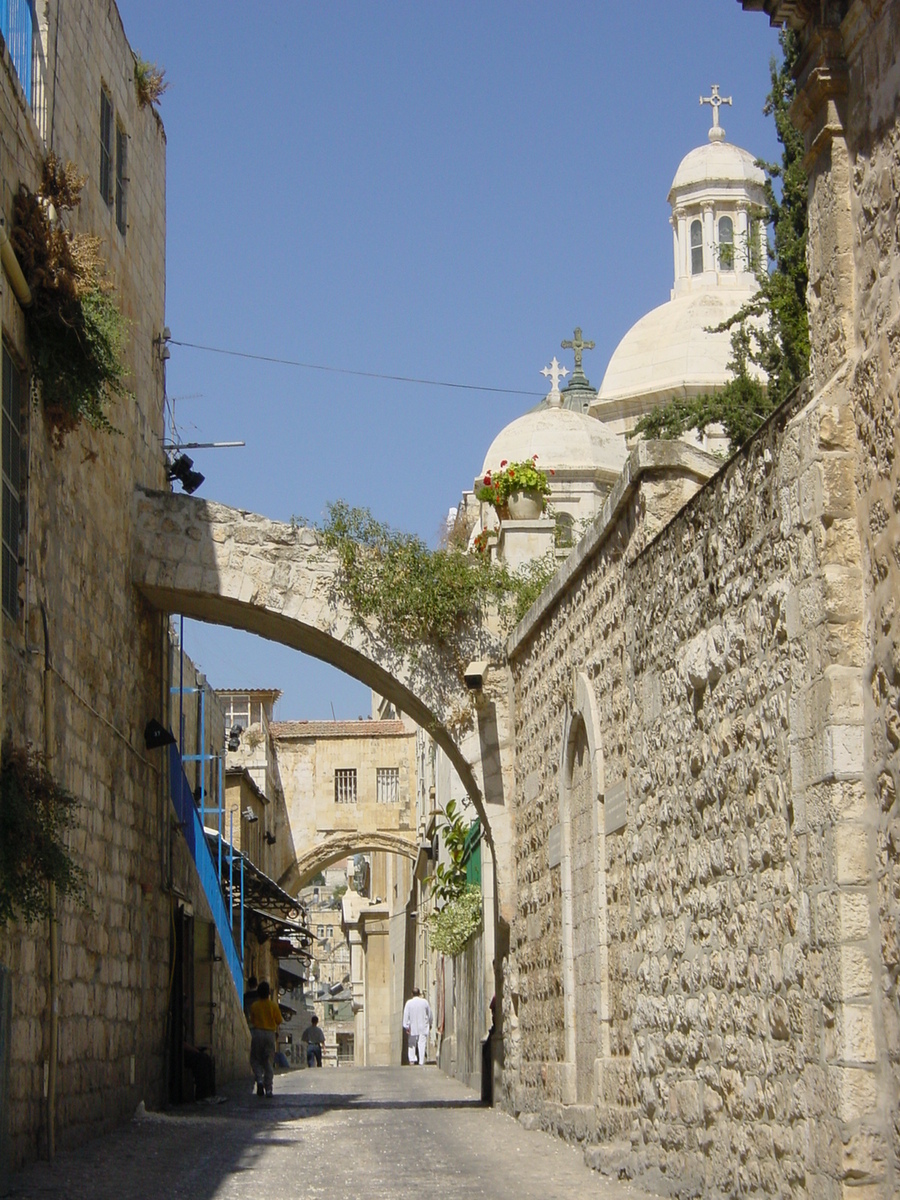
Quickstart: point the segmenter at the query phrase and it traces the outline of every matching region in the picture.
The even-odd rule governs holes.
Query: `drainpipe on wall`
[[[9,239],[5,215],[0,214],[0,261],[6,274],[9,279],[17,299],[24,308],[32,303],[32,295]]]
[[[47,1088],[47,1112],[48,1154],[51,1161],[55,1156],[55,1133],[59,1010],[58,987],[59,962],[57,892],[55,883],[50,881],[48,885],[50,979],[49,990],[50,1016]],[[55,746],[55,733],[53,725],[52,680],[48,623],[45,606],[41,602],[41,610],[44,638],[43,703],[44,713],[44,757],[47,770],[51,773]]]

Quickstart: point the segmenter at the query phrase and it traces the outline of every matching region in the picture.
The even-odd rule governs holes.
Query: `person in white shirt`
[[[411,998],[406,1003],[403,1014],[403,1029],[407,1034],[409,1064],[415,1065],[418,1057],[418,1065],[424,1065],[428,1037],[432,1023],[432,1012],[427,1000],[421,996],[420,989],[415,987]]]

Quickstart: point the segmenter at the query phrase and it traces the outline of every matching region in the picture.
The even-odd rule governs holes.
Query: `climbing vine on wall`
[[[17,915],[28,922],[43,917],[48,913],[48,883],[55,883],[58,893],[78,896],[83,892],[84,873],[73,861],[65,845],[65,834],[74,824],[79,801],[53,779],[39,756],[32,751],[5,744],[0,767],[0,921],[5,922]]]
[[[32,304],[24,310],[34,382],[38,383],[45,413],[58,443],[83,420],[97,429],[114,430],[108,414],[112,398],[128,396],[124,357],[127,323],[115,301],[112,284],[100,252],[100,239],[93,235],[68,231],[60,216],[79,207],[84,180],[71,163],[62,164],[52,152],[45,161],[41,185],[36,195],[22,184],[15,201],[12,241],[32,295]]]
[[[422,644],[444,645],[463,653],[468,637],[490,610],[497,611],[507,627],[520,620],[552,575],[556,565],[551,554],[516,573],[482,555],[470,555],[454,544],[433,551],[416,535],[397,531],[376,520],[368,509],[351,507],[342,500],[328,505],[326,521],[316,528],[323,546],[336,552],[340,563],[336,586],[357,620],[377,619],[379,631],[394,650],[414,655]]]

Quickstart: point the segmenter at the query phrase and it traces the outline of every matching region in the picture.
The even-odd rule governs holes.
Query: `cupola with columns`
[[[733,98],[719,96],[719,85],[713,84],[710,97],[700,97],[700,103],[712,106],[713,122],[708,134],[708,142],[688,153],[679,165],[668,196],[672,211],[675,275],[672,297],[705,287],[731,287],[743,290],[756,288],[754,271],[765,251],[760,223],[753,218],[765,209],[765,176],[752,155],[727,141],[719,119],[721,105],[731,105]]]

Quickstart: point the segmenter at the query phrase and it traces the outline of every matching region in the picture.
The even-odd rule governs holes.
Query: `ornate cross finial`
[[[719,109],[722,104],[732,105],[732,97],[720,97],[719,92],[719,85],[714,83],[711,87],[711,97],[700,96],[700,105],[708,104],[712,107],[713,117],[713,125],[709,132],[709,140],[715,142],[724,140],[725,132],[719,125]]]
[[[585,341],[582,338],[582,331],[580,327],[576,327],[574,331],[574,339],[570,340],[563,340],[561,343],[561,348],[566,349],[572,349],[574,353],[575,365],[575,373],[580,373],[582,370],[582,354],[585,349],[595,349],[595,342],[591,340]]]
[[[551,388],[550,397],[560,397],[559,384],[560,378],[565,378],[569,373],[567,369],[561,366],[555,356],[550,365],[542,369],[541,374],[551,380]]]

